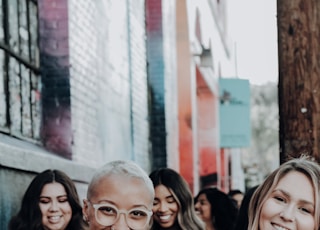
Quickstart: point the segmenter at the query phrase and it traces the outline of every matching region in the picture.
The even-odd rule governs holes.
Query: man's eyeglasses
[[[106,226],[110,226],[116,223],[120,217],[121,214],[124,214],[127,225],[132,229],[136,230],[143,229],[149,224],[150,219],[152,215],[152,211],[146,209],[140,208],[134,208],[130,210],[120,210],[116,207],[114,205],[108,204],[102,203],[104,204],[94,204],[90,203],[93,207],[95,210],[95,217],[97,222],[101,225]]]

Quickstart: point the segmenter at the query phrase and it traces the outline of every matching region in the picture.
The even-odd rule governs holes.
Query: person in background
[[[310,157],[302,156],[301,157],[289,160],[281,165],[269,175],[259,187],[255,191],[249,205],[249,230],[287,229],[304,230],[319,230],[319,225],[320,213],[319,209],[320,203],[320,189],[319,185],[320,175],[320,167],[318,163],[313,161]]]
[[[182,176],[172,169],[168,168],[161,168],[151,172],[149,176],[152,181],[155,192],[155,196],[153,204],[153,223],[151,229],[154,230],[159,230],[163,229],[172,230],[204,230],[204,224],[197,216],[194,209],[193,197],[188,185]]]
[[[152,183],[146,172],[133,162],[129,161],[118,160],[109,162],[97,170],[88,186],[87,197],[84,201],[83,210],[84,219],[88,224],[90,230],[99,230],[104,229],[119,230],[134,229],[145,230],[149,229],[152,212],[152,208],[154,196],[154,191]]]
[[[82,209],[77,192],[76,188],[73,182],[64,172],[57,170],[45,170],[33,179],[27,189],[23,197],[20,209],[16,216],[12,217],[9,223],[8,230],[15,230],[75,230],[73,229],[81,230],[85,229],[85,224],[82,218]]]
[[[257,188],[259,186],[255,186],[247,190],[247,191],[244,195],[238,214],[235,229],[233,230],[247,230],[248,228],[248,215],[249,203],[253,194]]]
[[[238,210],[237,210],[236,206],[229,196],[225,193],[216,188],[205,188],[199,191],[198,195],[195,198],[195,208],[200,218],[205,222],[206,230],[233,230],[236,221],[237,215]]]
[[[229,197],[233,200],[234,200],[235,203],[238,209],[240,208],[241,204],[242,201],[244,196],[243,192],[237,189],[233,190],[230,190],[228,194]]]

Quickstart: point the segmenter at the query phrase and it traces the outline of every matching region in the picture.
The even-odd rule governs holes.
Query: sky
[[[228,17],[230,25],[230,33],[234,42],[234,49],[236,56],[238,78],[249,79],[250,84],[261,85],[270,82],[278,82],[278,68],[277,31],[276,4],[277,0],[229,0],[228,2],[231,14]]]

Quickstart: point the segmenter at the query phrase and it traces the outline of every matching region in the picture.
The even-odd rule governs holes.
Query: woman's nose
[[[288,221],[294,221],[295,219],[295,212],[294,207],[290,206],[288,206],[284,208],[280,214],[280,217],[285,220]]]
[[[118,219],[114,224],[113,227],[114,225],[114,229],[112,226],[112,229],[126,230],[130,230],[130,229],[126,221],[126,218],[124,213],[121,213]]]
[[[54,211],[58,210],[58,203],[54,201],[52,201],[50,205],[50,211]]]
[[[160,205],[159,210],[163,212],[164,211],[168,210],[168,207],[166,203],[164,202],[160,203]]]

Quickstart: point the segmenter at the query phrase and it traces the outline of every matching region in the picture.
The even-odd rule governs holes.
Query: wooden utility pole
[[[280,137],[280,163],[287,161],[289,157],[298,157],[302,152],[312,156],[320,163],[319,149],[320,145],[320,0],[277,0],[278,34],[279,68],[279,80],[278,91],[279,95]]]

